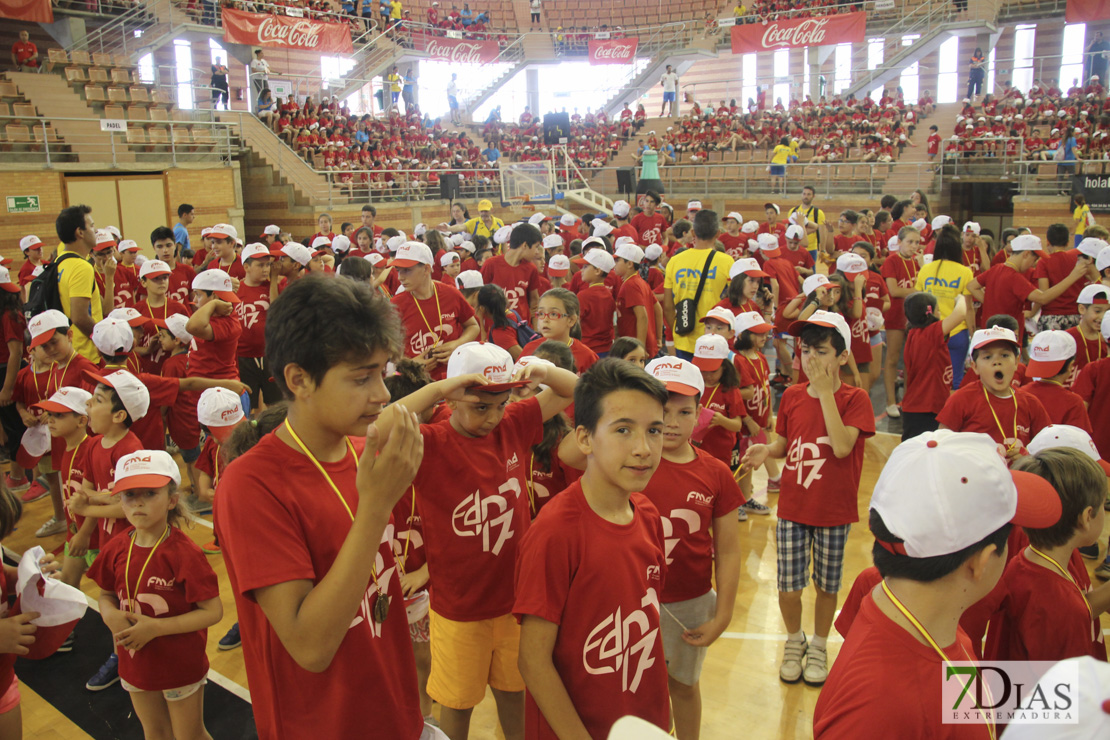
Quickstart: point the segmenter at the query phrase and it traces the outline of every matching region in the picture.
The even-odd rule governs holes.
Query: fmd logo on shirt
[[[701,270],[693,268],[684,268],[676,271],[675,277],[676,281],[693,280],[700,280],[701,276]],[[716,277],[716,266],[712,265],[708,271],[706,280],[714,280]]]
[[[519,462],[517,454],[516,455],[515,451],[511,458],[508,459],[506,463],[506,472],[510,472],[514,469],[519,466]]]
[[[926,291],[931,287],[948,288],[955,290],[959,290],[962,277],[956,277],[950,280],[945,280],[938,277],[929,277],[925,279],[923,286]]]

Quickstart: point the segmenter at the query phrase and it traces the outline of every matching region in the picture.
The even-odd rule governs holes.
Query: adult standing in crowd
[[[263,49],[258,49],[254,52],[255,58],[250,65],[250,71],[251,85],[253,93],[252,100],[257,101],[261,95],[263,89],[269,87],[269,80],[270,68],[267,60],[263,59]]]
[[[175,241],[179,250],[179,254],[183,256],[190,256],[185,253],[191,252],[188,228],[195,218],[194,210],[194,206],[190,204],[184,203],[179,205],[178,210],[179,222],[175,225],[173,230]]]
[[[985,68],[987,61],[980,47],[976,47],[970,60],[970,68],[966,98],[972,101],[978,96],[982,94],[983,87],[986,72]]]
[[[441,224],[441,227],[445,227],[453,233],[461,232],[475,236],[482,236],[492,240],[495,233],[505,225],[502,219],[492,215],[492,201],[483,198],[478,205],[479,216],[467,220],[461,224],[457,223],[453,225]],[[454,208],[452,213],[454,217]]]
[[[665,116],[668,103],[670,103],[670,116],[677,116],[676,101],[678,86],[678,76],[674,71],[671,65],[667,65],[665,73],[661,77],[661,85],[663,89],[663,101],[660,116]]]
[[[1096,31],[1086,50],[1084,79],[1089,80],[1093,77],[1097,77],[1100,83],[1105,81],[1107,76],[1107,55],[1110,51],[1110,43],[1105,38],[1101,31]]]
[[[94,326],[113,308],[115,261],[108,257],[97,257],[98,267],[104,278],[105,291],[103,297],[96,282],[94,267],[87,259],[97,243],[95,226],[91,209],[88,205],[75,205],[62,210],[56,220],[56,232],[61,244],[57,257],[60,262],[68,254],[77,255],[66,259],[58,267],[58,288],[62,309],[75,329],[72,339],[74,349],[92,362],[99,363],[101,358],[91,339]]]
[[[36,70],[40,69],[39,53],[36,45],[29,40],[29,33],[25,30],[19,31],[19,40],[12,44],[12,60],[16,71],[23,71]]]
[[[715,249],[721,222],[716,212],[708,209],[698,211],[693,220],[694,246],[671,258],[667,265],[664,287],[663,311],[667,324],[675,329],[674,333],[676,356],[691,361],[697,340],[704,332],[705,326],[701,321],[717,303],[730,281],[729,272],[734,261],[730,256]],[[676,318],[683,309],[683,303],[687,300],[693,301],[693,315],[682,322],[690,329],[682,334],[676,326]],[[706,277],[702,283],[703,270]]]
[[[229,110],[229,98],[228,67],[222,62],[218,61],[211,65],[212,72],[210,82],[212,89],[212,106],[214,110],[219,108],[221,101],[224,109]]]
[[[789,211],[787,219],[788,223],[794,223],[805,229],[808,241],[807,249],[816,261],[818,252],[827,241],[827,234],[825,234],[825,215],[822,210],[814,205],[815,195],[815,187],[807,185],[802,188],[801,204],[793,208]]]
[[[458,97],[457,73],[453,73],[447,87],[447,94],[450,112],[451,120],[453,124],[457,125],[461,124],[461,118]]]
[[[915,280],[915,289],[932,295],[937,299],[936,316],[942,321],[950,315],[960,301],[966,302],[967,312],[972,311],[971,298],[967,288],[974,278],[972,270],[963,263],[961,237],[955,226],[943,225],[935,231],[936,236],[932,262],[922,266]],[[966,322],[962,322],[950,332],[947,342],[952,366],[952,389],[958,389],[962,382],[970,340]]]

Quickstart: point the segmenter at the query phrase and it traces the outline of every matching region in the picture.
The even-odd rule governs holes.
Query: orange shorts
[[[487,685],[499,691],[510,692],[524,691],[525,685],[518,667],[520,628],[512,614],[494,618],[471,622],[458,622],[443,617],[430,610],[430,632],[431,668],[427,686],[428,696],[445,707],[461,710],[470,709],[480,703],[485,696]]]

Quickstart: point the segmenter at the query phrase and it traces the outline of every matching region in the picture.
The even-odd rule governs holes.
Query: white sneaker
[[[65,532],[66,528],[66,523],[64,519],[59,519],[56,517],[50,517],[36,532],[36,537],[42,538],[59,534]]]
[[[780,667],[780,679],[787,683],[796,683],[801,679],[803,672],[802,661],[807,649],[807,643],[803,634],[803,639],[799,641],[786,640],[783,657]]]
[[[744,508],[745,507],[738,507],[738,521],[748,521],[748,515]]]
[[[761,515],[769,515],[771,511],[769,507],[753,498],[747,501],[740,509],[750,514]]]
[[[807,685],[818,687],[823,685],[828,678],[827,655],[826,648],[816,647],[810,643],[805,652],[805,668],[802,675],[803,680]]]
[[[889,418],[900,418],[901,415],[899,407],[895,404],[891,404],[886,407],[886,413]]]

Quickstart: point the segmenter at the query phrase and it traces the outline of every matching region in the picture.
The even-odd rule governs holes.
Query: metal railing
[[[91,31],[83,38],[75,41],[70,50],[75,50],[102,53],[116,53],[130,55],[149,44],[153,38],[159,35],[155,31],[162,13],[169,15],[170,0],[156,0],[152,2],[136,5],[128,11]]]
[[[656,26],[610,29],[605,31],[568,28],[542,32],[550,36],[557,57],[585,57],[588,52],[588,44],[591,39],[601,40],[637,37],[638,41],[636,53],[637,57],[650,57],[662,51],[686,46],[695,38],[710,35],[702,22],[697,20],[670,22]]]
[[[1090,175],[1105,176],[1110,175],[1110,160],[1102,159],[1084,159],[1065,162],[1052,160],[1045,161],[1029,160],[1014,163],[1016,175],[1012,178],[1020,195],[1027,197],[1051,197],[1072,192],[1072,176],[1077,175]]]
[[[73,15],[85,17],[98,17],[123,15],[133,9],[135,4],[130,2],[120,2],[116,0],[54,0],[53,9],[56,13],[63,15]]]

